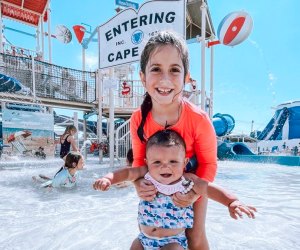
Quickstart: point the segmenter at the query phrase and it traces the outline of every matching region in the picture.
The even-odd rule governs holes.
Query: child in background
[[[108,190],[111,185],[125,181],[134,181],[144,176],[156,186],[158,193],[154,200],[149,202],[141,199],[139,205],[138,219],[140,231],[139,239],[144,249],[159,249],[162,247],[169,247],[163,249],[173,249],[171,250],[187,249],[187,240],[185,234],[185,229],[193,227],[193,208],[190,206],[184,208],[178,207],[173,203],[171,196],[177,192],[189,192],[193,187],[193,182],[186,180],[183,176],[185,166],[187,163],[185,143],[180,135],[174,131],[170,130],[165,130],[157,132],[149,138],[146,148],[146,162],[148,167],[130,168],[124,168],[108,174],[94,183],[94,189],[104,191]]]
[[[77,131],[77,128],[73,125],[68,125],[65,130],[65,131],[61,137],[60,138],[60,142],[61,146],[60,151],[60,158],[61,158],[65,160],[65,156],[70,152],[71,146],[72,146],[72,150],[71,151],[78,152],[79,152],[78,147],[77,149],[76,143],[74,137]]]
[[[82,156],[80,153],[76,152],[71,152],[67,154],[65,162],[63,167],[61,167],[59,171],[55,174],[53,180],[48,177],[43,175],[39,175],[41,179],[48,180],[40,185],[43,187],[65,187],[70,188],[75,186],[76,184],[77,179],[78,175],[77,171],[82,170],[84,165],[84,161]],[[38,181],[40,181],[35,177],[33,177],[33,180]]]
[[[133,152],[131,148],[127,151],[126,160],[126,167],[132,167],[133,157]],[[116,187],[121,188],[123,188],[129,186],[131,183],[129,181],[126,181],[116,184]]]
[[[131,167],[133,162],[133,151],[131,147],[127,152],[126,159],[126,163],[128,167]]]

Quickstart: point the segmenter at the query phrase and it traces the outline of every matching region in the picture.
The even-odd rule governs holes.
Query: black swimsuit
[[[71,143],[67,141],[67,138],[71,135],[68,135],[64,140],[64,141],[65,142],[61,143],[60,154],[60,158],[62,158],[67,155],[70,151],[70,149]],[[60,140],[61,142],[61,139]]]

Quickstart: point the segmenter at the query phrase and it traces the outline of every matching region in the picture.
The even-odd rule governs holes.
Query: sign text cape
[[[175,0],[173,1],[152,1],[144,3],[137,12],[131,8],[124,10],[104,24],[98,27],[98,29],[100,40],[100,69],[133,62],[140,60],[140,54],[150,37],[155,35],[158,31],[165,30],[172,30],[180,34],[185,38],[185,0]]]

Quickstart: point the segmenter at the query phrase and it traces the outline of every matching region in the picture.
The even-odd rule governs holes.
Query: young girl
[[[133,113],[131,117],[130,130],[132,138],[132,144],[134,160],[133,167],[140,167],[145,166],[146,143],[145,143],[150,136],[159,130],[167,128],[171,128],[180,134],[183,138],[186,144],[186,156],[190,158],[195,155],[197,159],[198,164],[196,172],[196,176],[192,174],[184,174],[195,183],[195,187],[196,193],[192,192],[185,194],[177,193],[172,196],[173,203],[181,207],[185,207],[193,203],[194,215],[194,219],[193,228],[186,229],[189,249],[195,250],[209,249],[209,247],[205,232],[205,222],[207,202],[206,193],[206,189],[209,182],[208,192],[208,196],[227,206],[231,206],[240,216],[243,209],[248,216],[253,217],[252,207],[243,206],[234,195],[227,193],[222,189],[209,183],[213,181],[216,174],[217,162],[217,145],[215,132],[209,118],[205,112],[182,97],[182,91],[184,87],[184,82],[188,82],[190,77],[189,72],[189,63],[187,46],[183,40],[173,33],[169,32],[160,32],[155,36],[150,38],[142,53],[140,63],[140,77],[143,84],[147,91],[143,102],[140,109]],[[142,178],[134,183],[140,198],[147,201],[152,201],[156,195],[156,188],[152,183]],[[140,249],[139,246],[134,244],[131,249]]]
[[[189,192],[193,187],[193,183],[187,180],[183,176],[184,169],[189,159],[185,157],[186,151],[185,144],[181,136],[177,132],[170,130],[165,130],[157,132],[148,139],[146,150],[146,162],[148,167],[144,166],[139,168],[124,168],[108,174],[94,183],[94,189],[104,191],[108,190],[111,185],[126,181],[134,181],[144,176],[157,187],[158,192],[153,201],[150,202],[141,200],[139,204],[138,220],[140,229],[139,240],[145,250],[152,250],[161,248],[174,250],[181,249],[187,249],[187,240],[185,234],[185,229],[193,227],[193,208],[190,206],[184,208],[178,207],[173,203],[171,196],[177,192]]]
[[[84,165],[84,161],[82,156],[80,153],[76,152],[69,152],[66,157],[64,166],[60,168],[60,170],[55,174],[53,180],[48,177],[43,175],[39,175],[41,179],[48,180],[40,185],[43,187],[65,187],[70,188],[75,186],[76,185],[77,177],[77,172],[78,170],[82,170]],[[37,180],[37,177],[33,177],[34,180]]]
[[[65,130],[65,131],[61,137],[60,138],[60,142],[61,146],[60,151],[60,158],[64,159],[65,161],[65,157],[70,151],[72,145],[72,151],[77,152],[79,152],[74,139],[74,135],[76,134],[77,130],[77,128],[73,125],[68,125]]]

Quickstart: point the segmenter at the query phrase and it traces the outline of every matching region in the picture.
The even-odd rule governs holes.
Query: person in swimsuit
[[[68,125],[65,130],[65,131],[61,137],[60,138],[60,142],[61,146],[60,151],[60,158],[64,159],[65,161],[65,156],[70,152],[71,147],[72,145],[72,149],[71,151],[78,152],[79,152],[78,148],[77,147],[74,138],[75,133],[76,135],[77,129],[74,125]]]
[[[77,172],[78,170],[82,170],[84,165],[84,160],[81,154],[77,152],[71,152],[67,154],[64,166],[60,168],[58,172],[54,175],[53,179],[43,175],[39,175],[40,179],[39,180],[36,176],[32,177],[34,181],[42,182],[41,186],[44,187],[56,187],[54,188],[63,187],[71,188],[75,186],[78,178],[78,174]]]
[[[208,197],[220,203],[229,208],[233,212],[231,216],[236,219],[235,215],[241,217],[243,213],[247,214],[250,218],[254,218],[254,214],[255,208],[242,204],[235,195],[218,186],[213,183],[216,174],[217,166],[217,142],[215,132],[209,117],[206,113],[197,106],[185,99],[183,95],[184,84],[190,80],[188,48],[184,40],[178,35],[170,31],[161,31],[149,39],[141,54],[140,63],[140,79],[146,91],[144,100],[140,108],[133,113],[130,119],[130,130],[134,160],[132,164],[133,168],[145,166],[146,146],[147,141],[156,131],[169,128],[179,133],[186,143],[186,156],[189,158],[196,157],[196,175],[190,174],[189,178],[192,179],[199,192],[189,192],[185,194],[178,192],[172,196],[173,201],[177,206],[186,207],[193,204],[194,214],[194,219],[193,228],[188,228],[186,232],[188,240],[188,247],[192,250],[209,250],[209,245],[205,230],[205,224],[207,205],[207,197],[203,196],[199,199],[202,194],[207,192]],[[157,191],[154,185],[149,181],[142,177],[141,179],[134,182],[135,187],[139,197],[144,200],[149,201],[153,200],[156,196]],[[135,240],[131,248],[135,250],[143,249],[138,240]]]
[[[190,206],[183,208],[176,206],[173,202],[171,196],[177,192],[189,192],[193,187],[193,183],[183,177],[184,169],[187,162],[185,144],[182,138],[177,132],[170,130],[165,130],[157,132],[149,138],[146,148],[146,158],[147,166],[136,168],[124,168],[108,174],[102,178],[95,181],[93,186],[95,190],[100,190],[104,191],[108,190],[111,185],[126,181],[134,181],[142,177],[144,177],[155,185],[158,191],[156,198],[152,201],[140,200],[138,212],[138,219],[140,230],[139,239],[144,249],[159,249],[167,246],[174,250],[181,249],[187,249],[187,240],[185,234],[185,229],[193,227],[193,208]]]
[[[94,182],[93,187],[96,190],[107,191],[111,185],[117,184],[124,181],[134,181],[142,177],[151,182],[155,187],[157,191],[156,197],[152,201],[140,200],[138,212],[138,220],[140,231],[138,239],[144,249],[160,249],[162,246],[165,249],[187,249],[187,239],[185,233],[185,228],[192,228],[194,222],[193,217],[194,213],[192,204],[186,207],[179,207],[173,201],[172,197],[177,193],[199,192],[193,181],[185,177],[184,170],[189,160],[186,156],[186,144],[180,135],[176,132],[170,129],[166,129],[157,132],[148,139],[146,146],[146,157],[145,161],[147,166],[136,168],[124,168],[108,174]],[[254,217],[253,212],[249,206],[241,206],[241,211]],[[231,216],[236,216],[240,214],[236,211],[236,204],[228,207]],[[207,193],[211,193],[211,189],[208,189]],[[236,199],[234,203],[240,203]],[[203,196],[208,195],[203,192]]]

